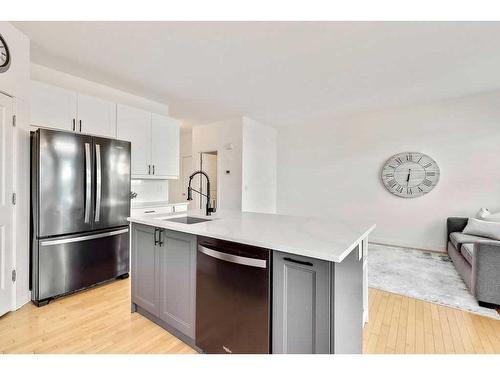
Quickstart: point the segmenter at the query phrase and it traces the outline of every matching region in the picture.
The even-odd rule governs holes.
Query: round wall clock
[[[9,69],[11,61],[9,48],[8,48],[7,44],[3,38],[1,34],[0,36],[0,73],[6,72]]]
[[[392,156],[387,160],[382,169],[381,174],[381,178],[384,185],[388,191],[397,196],[405,198],[413,198],[421,196],[429,192],[435,187],[439,180],[440,171],[438,166],[434,159],[425,154],[417,152],[404,152]]]

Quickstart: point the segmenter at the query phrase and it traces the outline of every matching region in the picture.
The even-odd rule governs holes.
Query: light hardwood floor
[[[130,279],[114,282],[58,300],[42,308],[37,308],[31,303],[0,318],[0,352],[7,353],[196,353],[191,348],[139,314],[130,314]],[[465,312],[373,289],[370,292],[370,323],[364,328],[364,353],[500,353],[500,322]]]

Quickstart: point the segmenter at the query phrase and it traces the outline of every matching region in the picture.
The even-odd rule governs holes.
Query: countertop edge
[[[205,233],[192,226],[183,226],[186,224],[168,223],[152,223],[150,220],[136,217],[129,217],[127,220],[131,223],[136,223],[151,226],[160,227],[166,229],[183,233],[209,237],[254,246],[265,248],[275,251],[279,251],[291,254],[338,263],[342,262],[357,246],[365,238],[375,229],[376,224],[374,224],[354,241],[349,247],[338,256],[329,256],[319,255],[313,251],[309,251],[302,249],[296,249],[292,247],[276,245],[250,240],[215,234]]]

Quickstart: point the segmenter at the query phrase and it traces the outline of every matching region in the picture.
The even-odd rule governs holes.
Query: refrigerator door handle
[[[96,160],[96,195],[95,218],[95,222],[99,222],[100,218],[101,195],[101,157],[100,146],[99,144],[95,144]]]
[[[90,223],[91,196],[92,182],[91,180],[92,176],[91,164],[90,147],[90,143],[85,143],[85,178],[86,182],[85,195],[85,223]]]

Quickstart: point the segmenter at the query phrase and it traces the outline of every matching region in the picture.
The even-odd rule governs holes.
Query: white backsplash
[[[131,179],[131,191],[137,193],[137,197],[131,201],[132,205],[133,206],[138,204],[168,202],[168,180],[158,180],[136,179]]]

